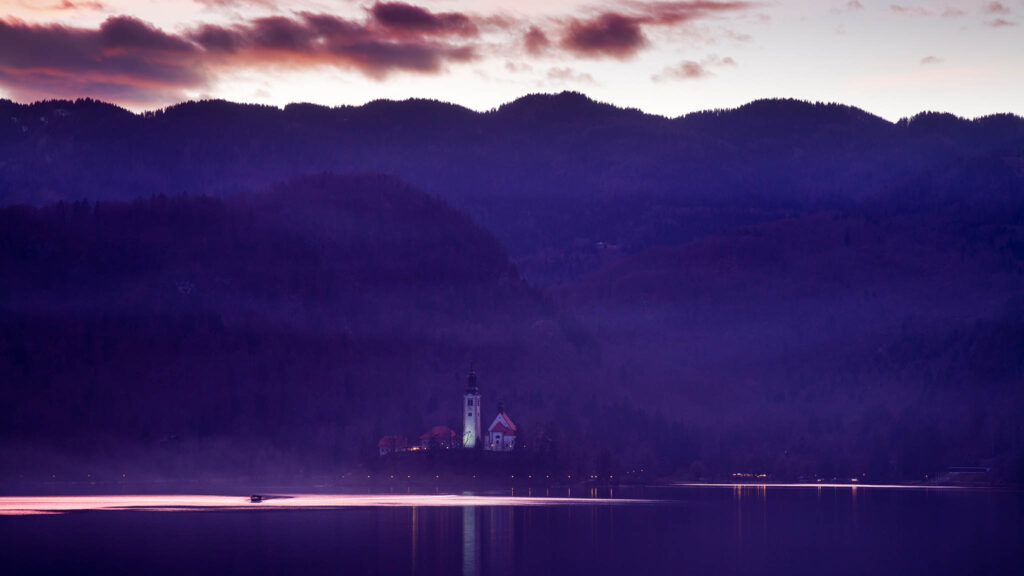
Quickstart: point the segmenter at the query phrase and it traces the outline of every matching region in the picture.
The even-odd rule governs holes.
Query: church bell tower
[[[464,428],[463,435],[463,448],[475,448],[480,439],[481,427],[480,402],[480,395],[477,383],[477,377],[471,365],[464,394],[463,407]]]

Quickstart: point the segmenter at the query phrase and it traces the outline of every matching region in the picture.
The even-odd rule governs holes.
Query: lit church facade
[[[516,432],[516,427],[500,403],[498,407],[498,412],[484,435],[481,425],[481,396],[477,382],[477,376],[471,368],[463,398],[463,448],[476,448],[478,442],[484,442],[483,448],[487,450],[505,452],[511,451],[515,448]]]
[[[477,382],[477,377],[475,372],[471,369],[467,379],[467,384],[463,398],[463,418],[464,422],[463,431],[463,448],[475,448],[481,439],[481,413],[480,394]]]

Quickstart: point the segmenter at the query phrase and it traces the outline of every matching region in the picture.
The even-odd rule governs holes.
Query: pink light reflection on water
[[[366,507],[414,507],[513,506],[597,505],[651,502],[647,500],[491,496],[455,495],[345,495],[289,494],[268,497],[259,503],[251,503],[249,497],[208,495],[134,495],[76,496],[0,497],[0,515],[16,515],[49,514],[85,510],[189,511],[205,510],[254,509],[298,509]]]
[[[671,484],[678,487],[685,487],[736,488],[850,488],[864,488],[922,490],[946,489],[957,490],[967,489],[968,487],[949,485],[919,485],[885,484],[837,483],[694,483],[681,482]]]

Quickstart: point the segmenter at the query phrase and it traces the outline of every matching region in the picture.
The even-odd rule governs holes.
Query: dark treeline
[[[531,282],[548,284],[578,276],[617,256],[660,245],[673,245],[733,228],[829,208],[840,208],[953,161],[1022,146],[1024,119],[1008,115],[965,120],[942,114],[924,114],[894,124],[852,107],[785,100],[757,101],[737,109],[699,113],[669,120],[594,102],[579,94],[530,95],[485,114],[434,101],[374,102],[362,106],[329,108],[301,103],[280,108],[214,101],[190,102],[140,116],[98,101],[53,101],[27,105],[0,101],[0,202],[42,204],[58,200],[131,200],[142,194],[222,196],[238,190],[257,190],[297,175],[326,171],[388,173],[402,178],[464,210],[507,245],[513,261]]]

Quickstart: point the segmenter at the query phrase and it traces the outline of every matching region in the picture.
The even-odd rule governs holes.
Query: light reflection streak
[[[480,564],[479,560],[480,547],[477,541],[476,522],[476,516],[477,512],[475,507],[465,506],[463,509],[463,576],[479,576],[480,573],[479,568]]]
[[[417,552],[418,530],[418,526],[417,507],[412,505],[411,510],[412,515],[411,522],[411,566],[413,575],[417,572],[417,560],[418,556]]]
[[[248,496],[194,495],[137,495],[0,497],[0,515],[18,515],[56,513],[83,510],[191,511],[199,510],[345,508],[362,507],[463,507],[489,506],[493,507],[579,505],[607,505],[654,502],[650,500],[490,496],[456,495],[351,495],[290,494],[267,497],[260,503],[251,503]]]
[[[953,490],[960,490],[971,489],[971,487],[959,486],[903,485],[869,484],[804,483],[686,483],[674,483],[670,486],[684,487],[744,488],[756,488],[760,489],[773,488],[809,488],[814,487],[868,489],[872,488],[893,489],[940,490],[946,489]]]

